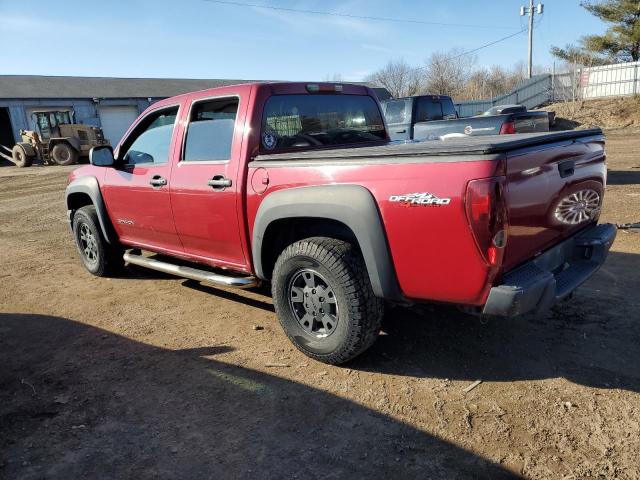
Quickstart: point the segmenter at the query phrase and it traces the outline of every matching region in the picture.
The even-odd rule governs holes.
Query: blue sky
[[[390,60],[401,57],[418,66],[433,52],[459,47],[466,51],[513,33],[526,26],[526,19],[519,16],[520,1],[515,0],[464,1],[424,0],[348,0],[236,0],[245,3],[262,4],[288,8],[327,11],[350,14],[417,19],[433,22],[477,24],[485,28],[456,27],[386,22],[343,17],[293,13],[249,7],[216,4],[203,0],[52,1],[0,0],[0,74],[23,74],[145,77],[310,80],[328,79],[337,74],[347,81],[358,81]],[[606,26],[581,8],[577,0],[546,0],[544,15],[535,21],[534,64],[547,67],[553,63],[548,47],[573,42],[582,35],[603,32]],[[521,35],[477,52],[478,65],[510,65],[527,59],[527,35]],[[29,11],[40,12],[38,16],[28,16]]]

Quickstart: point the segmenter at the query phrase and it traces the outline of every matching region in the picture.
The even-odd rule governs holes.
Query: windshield
[[[482,113],[482,116],[490,116],[497,115],[499,112],[500,114],[500,107],[493,107]]]
[[[35,112],[38,124],[42,127],[49,127],[47,126],[55,127],[62,124],[72,124],[71,116],[69,111],[52,111],[50,112]]]
[[[69,112],[67,111],[60,111],[58,112],[53,112],[55,119],[57,125],[64,124],[70,124],[72,123]]]
[[[270,152],[301,148],[333,146],[385,141],[387,136],[382,117],[377,103],[371,96],[330,94],[308,95],[276,95],[269,98],[265,105],[262,122],[261,149]]]

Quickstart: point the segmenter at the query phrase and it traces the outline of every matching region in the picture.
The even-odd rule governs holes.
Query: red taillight
[[[515,128],[515,122],[511,121],[509,121],[502,124],[499,134],[514,134],[516,133]]]
[[[478,248],[484,260],[491,266],[499,265],[502,261],[507,240],[507,219],[506,206],[503,191],[503,184],[506,177],[493,177],[489,178],[470,181],[467,187],[466,198],[466,211],[468,221]]]

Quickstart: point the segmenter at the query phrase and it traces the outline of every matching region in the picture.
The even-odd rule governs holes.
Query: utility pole
[[[539,15],[543,13],[543,4],[538,3],[537,8],[534,8],[534,0],[529,0],[529,7],[522,6],[520,9],[520,15],[523,16],[527,13],[529,15],[528,26],[528,78],[532,78],[532,65],[533,38],[534,16],[535,13],[540,14]]]

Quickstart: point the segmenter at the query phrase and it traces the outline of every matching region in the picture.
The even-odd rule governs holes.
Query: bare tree
[[[495,65],[489,68],[483,67],[475,69],[462,83],[456,98],[460,100],[473,100],[493,98],[510,92],[525,80],[527,75],[527,69],[525,63],[521,62],[516,64],[510,69],[506,69],[500,66]]]
[[[527,78],[527,65],[523,62],[518,62],[510,68],[506,68],[496,65],[489,67],[477,67],[476,56],[464,55],[461,49],[453,49],[447,52],[437,52],[429,56],[424,67],[412,67],[403,60],[391,61],[384,67],[367,77],[367,81],[387,89],[394,98],[419,94],[439,94],[452,96],[457,100],[481,100],[493,98],[511,92]],[[535,66],[533,72],[543,72],[542,68]]]
[[[366,81],[387,89],[394,98],[414,95],[418,93],[420,89],[420,77],[418,69],[412,67],[403,59],[388,62],[386,66],[375,72],[367,77]]]
[[[481,68],[472,73],[464,85],[463,90],[458,96],[457,99],[462,100],[479,100],[484,99],[490,96],[489,77],[489,73],[486,68]]]
[[[430,93],[454,96],[459,96],[463,91],[467,80],[471,75],[475,69],[476,57],[469,55],[462,55],[461,49],[453,49],[447,52],[437,52],[432,54],[426,62],[425,73],[425,90]]]

